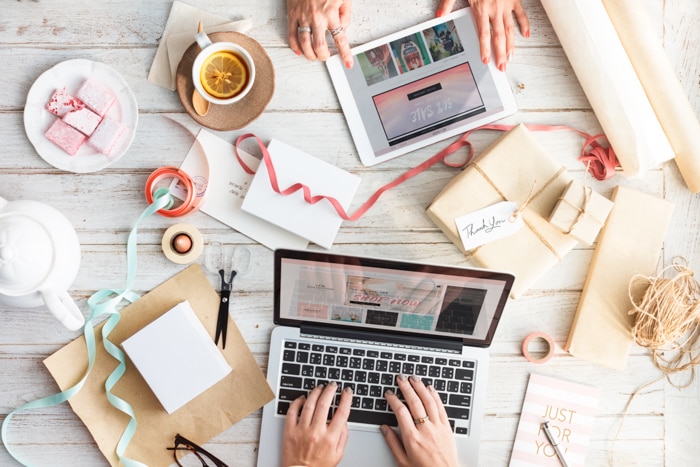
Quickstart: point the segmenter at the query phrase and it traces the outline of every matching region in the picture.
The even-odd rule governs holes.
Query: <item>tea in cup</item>
[[[192,72],[193,83],[198,93],[205,99],[211,103],[221,105],[228,105],[239,101],[249,92],[252,87],[255,77],[255,68],[253,60],[249,53],[240,45],[230,42],[212,42],[205,32],[200,32],[194,36],[201,50],[194,61]]]

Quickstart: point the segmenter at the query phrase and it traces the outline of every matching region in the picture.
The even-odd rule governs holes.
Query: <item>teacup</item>
[[[241,100],[252,88],[255,78],[255,67],[251,55],[240,45],[230,42],[213,42],[203,31],[194,36],[201,50],[194,60],[192,71],[192,77],[195,88],[202,97],[211,103],[221,105],[232,104]],[[235,65],[233,74],[216,66],[224,62]],[[245,68],[245,76],[240,76],[241,68]],[[210,85],[202,83],[206,80]],[[213,60],[209,58],[216,55]]]

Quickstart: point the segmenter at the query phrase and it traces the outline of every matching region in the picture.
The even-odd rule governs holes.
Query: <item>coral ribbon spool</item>
[[[168,179],[177,179],[187,194],[181,205],[174,208],[170,206],[156,211],[160,214],[166,217],[179,217],[184,216],[198,209],[199,205],[204,198],[203,193],[200,194],[194,181],[186,172],[176,167],[171,166],[167,166],[156,169],[148,178],[145,187],[145,195],[149,204],[152,204],[154,199],[154,189],[159,182]]]
[[[530,363],[541,364],[548,362],[554,354],[555,344],[552,338],[547,334],[543,332],[533,332],[526,336],[522,344],[522,354]],[[548,348],[544,356],[539,357],[535,357],[530,353],[529,348],[530,342],[534,339],[542,339],[548,344]]]

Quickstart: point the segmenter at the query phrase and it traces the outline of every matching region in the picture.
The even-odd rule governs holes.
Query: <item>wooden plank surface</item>
[[[146,79],[171,6],[171,0],[33,1],[4,2],[0,16],[0,93],[0,196],[9,199],[33,199],[49,203],[64,213],[76,228],[82,249],[81,268],[69,292],[85,311],[88,296],[100,288],[123,286],[126,273],[125,238],[146,204],[142,194],[144,180],[155,167],[180,164],[200,127],[184,113],[176,94],[148,83]],[[610,370],[573,358],[559,348],[551,362],[541,367],[529,363],[520,354],[521,339],[534,330],[547,331],[561,347],[567,338],[594,249],[580,244],[518,301],[510,301],[492,347],[481,466],[505,466],[508,462],[528,376],[533,372],[598,385],[603,393],[587,464],[596,465],[695,466],[700,455],[700,382],[680,391],[667,382],[658,382],[636,397],[618,433],[629,395],[640,386],[659,377],[647,350],[634,346],[625,371]],[[265,47],[275,66],[275,94],[264,114],[246,128],[267,141],[273,136],[363,178],[353,206],[358,206],[378,188],[435,153],[444,142],[371,168],[361,166],[324,66],[296,57],[286,45],[286,9],[282,0],[190,0],[191,4],[234,18],[252,18],[251,35]],[[23,108],[30,85],[45,70],[63,60],[83,57],[108,63],[125,78],[137,98],[140,116],[135,140],[127,155],[105,170],[89,174],[71,174],[53,168],[37,155],[24,133]],[[470,265],[424,214],[425,207],[458,171],[437,165],[385,195],[361,220],[344,222],[332,251],[452,264]],[[517,38],[517,49],[507,72],[521,110],[505,122],[567,124],[592,133],[601,129],[538,0],[523,1],[533,26],[530,39]],[[57,388],[41,361],[79,335],[62,329],[44,308],[19,309],[0,304],[0,418],[22,403],[54,393]],[[206,240],[247,246],[252,252],[253,267],[237,280],[231,313],[263,370],[266,366],[272,318],[272,252],[201,212],[186,218],[200,229]],[[18,453],[35,465],[107,465],[87,430],[66,404],[17,416],[8,434]],[[676,204],[672,227],[664,246],[664,263],[681,254],[699,272],[700,197],[688,192],[673,162],[636,180],[619,175],[593,187],[607,197],[618,183],[665,197]],[[655,21],[653,33],[661,39],[696,113],[700,114],[700,4],[695,0],[644,0]],[[356,45],[433,17],[436,1],[411,2],[409,10],[400,0],[355,2],[349,38]],[[139,231],[139,263],[135,289],[144,293],[183,269],[167,261],[160,251],[160,238],[172,221],[155,215]],[[207,446],[223,459],[236,459],[229,465],[252,466],[256,463],[260,423],[259,411],[214,438]],[[585,175],[577,158],[582,138],[566,132],[538,134],[539,141],[580,181]],[[483,131],[472,138],[478,153],[499,135]],[[0,448],[0,465],[15,465],[5,450]],[[216,134],[232,141],[241,131]],[[207,273],[214,286],[218,277]]]

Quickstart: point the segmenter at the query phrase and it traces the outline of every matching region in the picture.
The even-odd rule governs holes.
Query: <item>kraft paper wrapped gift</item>
[[[482,267],[510,272],[516,276],[511,296],[516,298],[532,286],[536,280],[559,262],[578,242],[574,237],[565,234],[547,220],[562,193],[572,180],[564,168],[546,152],[523,124],[513,128],[483,152],[481,156],[452,180],[437,196],[427,210],[428,215],[453,243],[470,256],[473,262]],[[520,206],[524,226],[512,235],[493,241],[470,251],[465,250],[455,223],[456,218],[502,201],[514,201]]]
[[[605,222],[613,206],[612,202],[583,184],[573,180],[562,194],[549,218],[549,222],[558,227],[565,233],[588,245],[592,245]]]
[[[630,348],[633,342],[634,316],[628,313],[632,308],[630,292],[636,302],[645,292],[638,287],[630,291],[630,282],[637,273],[648,277],[655,272],[663,244],[671,219],[673,204],[661,198],[619,186],[613,192],[612,199],[614,206],[600,235],[565,348],[569,353],[578,358],[611,368],[621,370],[625,368]]]

